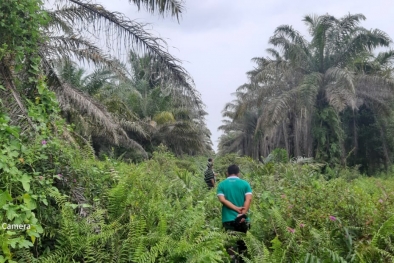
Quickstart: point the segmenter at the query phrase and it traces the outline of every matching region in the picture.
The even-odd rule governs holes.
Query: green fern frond
[[[383,223],[372,239],[371,244],[371,245],[376,247],[378,246],[378,242],[381,237],[385,238],[388,234],[392,234],[393,233],[394,223],[394,215],[393,215]]]

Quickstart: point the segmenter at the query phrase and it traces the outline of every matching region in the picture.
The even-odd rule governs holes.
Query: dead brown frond
[[[0,93],[2,100],[8,110],[7,109],[7,113],[11,115],[13,124],[17,124],[25,129],[22,130],[35,129],[35,126],[29,116],[27,110],[21,97],[15,86],[14,81],[14,77],[10,69],[10,65],[5,64],[4,57],[0,62],[0,82],[5,86],[5,90],[0,89]],[[30,126],[23,125],[25,121]]]

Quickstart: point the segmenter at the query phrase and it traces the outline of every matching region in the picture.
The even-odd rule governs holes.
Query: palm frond
[[[46,10],[48,15],[50,19],[50,23],[48,23],[46,29],[48,32],[56,30],[59,32],[63,32],[68,35],[72,35],[73,33],[73,29],[72,24],[71,24],[63,19],[62,14],[64,10]]]
[[[338,23],[341,33],[343,34],[347,32],[351,31],[358,26],[358,25],[362,20],[366,20],[366,17],[362,14],[350,14],[350,13],[339,19]]]
[[[382,65],[386,65],[393,62],[394,60],[394,50],[388,50],[390,51],[381,52],[378,54],[375,60],[378,63]]]
[[[359,75],[361,76],[357,76],[356,88],[357,97],[361,99],[363,104],[367,105],[369,107],[373,108],[381,114],[388,116],[392,113],[390,104],[394,97],[393,93],[394,89],[394,80],[390,78],[386,78],[378,76]]]
[[[40,48],[40,54],[49,61],[58,62],[58,61],[69,62],[76,58],[81,63],[91,63],[99,67],[104,67],[112,72],[122,79],[127,79],[128,74],[122,64],[117,60],[108,55],[104,54],[102,50],[92,43],[78,35],[65,35],[61,36],[49,36],[49,41],[43,44]]]
[[[141,6],[145,6],[148,12],[155,13],[153,12],[158,11],[159,13],[164,15],[166,12],[171,13],[172,16],[176,16],[176,17],[179,21],[179,16],[182,12],[184,7],[182,2],[178,0],[130,0],[128,1],[135,3],[140,10]]]
[[[101,127],[96,129],[96,133],[108,139],[118,146],[121,142],[124,146],[139,150],[143,155],[148,156],[142,146],[128,137],[126,132],[122,128],[116,120],[107,110],[104,106],[97,102],[91,97],[76,89],[69,84],[62,81],[61,79],[56,73],[48,61],[43,60],[44,64],[44,69],[49,77],[50,88],[54,90],[56,94],[62,109],[66,111],[70,109],[78,108],[81,113],[88,116]]]
[[[343,80],[348,83],[348,85],[351,91],[354,92],[355,92],[354,82],[355,74],[346,68],[344,68],[332,67],[327,70],[325,74],[325,77],[329,83],[332,82],[337,82]]]
[[[302,48],[306,48],[307,44],[307,42],[303,36],[296,30],[291,26],[289,25],[284,25],[277,27],[275,31],[274,32],[274,36],[284,36],[288,38],[291,42],[296,44],[302,47]]]
[[[166,77],[173,82],[173,86],[181,88],[184,93],[188,95],[196,105],[200,106],[201,102],[200,95],[195,88],[193,80],[185,69],[180,66],[181,61],[168,53],[166,42],[162,39],[155,37],[145,29],[146,25],[141,24],[135,21],[129,19],[120,13],[116,12],[111,12],[107,10],[101,5],[85,3],[84,1],[74,0],[68,0],[76,5],[65,8],[64,18],[66,22],[73,23],[77,30],[86,31],[87,28],[93,32],[96,37],[106,39],[107,44],[112,44],[117,45],[117,50],[122,50],[122,44],[126,47],[130,47],[135,53],[140,51],[151,57],[156,63]],[[167,5],[167,3],[177,3],[178,1],[162,1],[157,2]],[[156,1],[149,1],[155,3]],[[143,3],[148,1],[140,2]]]
[[[308,28],[309,33],[312,35],[318,25],[320,20],[320,16],[313,14],[312,15],[308,15],[304,16],[303,20],[301,21],[304,21]]]

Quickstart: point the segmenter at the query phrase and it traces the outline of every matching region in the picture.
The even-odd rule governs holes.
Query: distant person
[[[239,167],[235,165],[228,166],[227,174],[227,178],[218,185],[217,194],[219,201],[223,204],[222,209],[222,224],[226,231],[229,230],[246,233],[250,226],[250,220],[247,216],[252,198],[252,190],[250,184],[246,181],[239,178]],[[247,248],[245,244],[241,239],[237,243],[240,253],[245,253]]]
[[[209,158],[208,161],[207,168],[204,173],[204,179],[209,189],[211,189],[215,187],[216,181],[216,175],[213,170],[213,162],[212,158]]]

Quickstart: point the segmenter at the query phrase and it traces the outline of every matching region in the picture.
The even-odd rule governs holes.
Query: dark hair
[[[212,162],[212,158],[210,158],[209,157],[208,162]]]
[[[230,165],[227,170],[229,176],[230,175],[235,175],[239,173],[239,168],[238,166],[233,164],[234,165]]]

